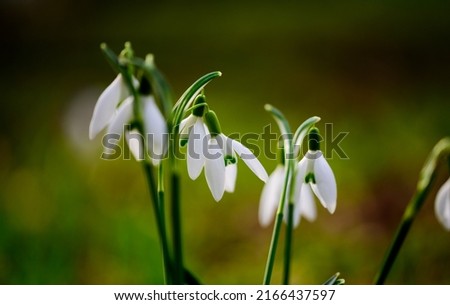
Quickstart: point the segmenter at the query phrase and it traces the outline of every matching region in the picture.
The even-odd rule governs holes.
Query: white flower
[[[439,221],[444,227],[446,230],[450,231],[450,177],[442,186],[439,190],[436,197],[435,202],[435,212],[436,216]]]
[[[120,73],[116,78],[105,90],[98,99],[90,125],[89,135],[92,140],[101,130],[107,127],[107,135],[117,135],[121,136],[124,131],[124,126],[131,124],[134,118],[133,109],[134,98],[130,95],[129,91]],[[167,139],[168,135],[166,121],[158,108],[152,95],[141,95],[143,123],[145,135],[141,135],[135,130],[125,130],[125,135],[129,148],[136,160],[140,161],[144,159],[144,144],[147,140],[148,150],[152,162],[155,166],[162,160],[167,148]],[[136,86],[138,85],[137,79],[132,79]]]
[[[279,164],[270,176],[268,181],[264,187],[260,197],[259,212],[259,222],[263,227],[267,227],[273,220],[280,201],[285,177],[285,169],[283,165]],[[310,221],[314,221],[316,218],[317,212],[310,186],[296,179],[292,182],[295,183],[294,188],[294,203],[294,212],[293,223],[294,227],[297,227],[302,216]],[[288,200],[286,200],[284,211],[284,220],[287,224],[288,210]],[[290,188],[288,185],[288,192]]]
[[[249,149],[237,141],[229,138],[221,133],[216,135],[208,135],[201,139],[194,138],[194,142],[204,143],[207,145],[199,144],[190,144],[196,148],[194,152],[201,152],[188,157],[188,167],[195,173],[201,173],[203,166],[205,167],[205,174],[208,186],[215,200],[220,201],[225,191],[230,192],[234,191],[237,174],[236,158],[236,154],[240,157],[255,174],[259,178],[266,183],[268,177],[266,171],[259,161]]]
[[[297,164],[296,181],[301,184],[301,185],[296,194],[296,199],[300,201],[305,201],[309,206],[313,200],[311,189],[318,198],[320,202],[330,213],[334,213],[336,208],[337,190],[335,178],[331,169],[320,150],[315,151],[309,150],[303,159]]]

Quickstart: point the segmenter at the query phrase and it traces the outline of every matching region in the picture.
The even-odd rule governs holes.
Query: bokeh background
[[[88,141],[88,126],[97,97],[115,76],[98,48],[102,41],[119,53],[125,41],[131,41],[138,55],[155,54],[157,64],[171,83],[176,99],[195,79],[208,72],[220,69],[224,76],[207,86],[208,101],[219,115],[225,133],[261,132],[272,120],[262,107],[270,102],[283,110],[294,127],[311,115],[320,115],[323,123],[333,123],[334,131],[350,133],[341,144],[349,159],[328,156],[338,182],[338,208],[333,216],[319,206],[319,217],[315,223],[302,222],[295,232],[292,283],[319,284],[339,270],[349,284],[370,284],[408,201],[415,188],[418,173],[429,151],[440,138],[450,135],[450,2],[446,1],[260,1],[136,1],[2,0],[0,7],[1,58],[0,167],[0,284],[162,284],[161,259],[152,212],[142,170],[134,160],[100,161],[100,138]],[[202,176],[196,181],[190,181],[183,166],[183,220],[186,263],[206,284],[257,284],[261,282],[272,228],[261,229],[257,221],[259,197],[263,184],[240,162],[236,192],[215,204]],[[411,231],[388,280],[392,284],[450,284],[450,235],[436,222],[430,197]],[[431,197],[448,176],[448,170],[444,168],[440,172]],[[261,154],[260,159],[270,173],[277,164]],[[280,283],[281,259],[277,261],[272,283]]]

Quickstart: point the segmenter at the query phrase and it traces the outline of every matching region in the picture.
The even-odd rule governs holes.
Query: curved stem
[[[378,285],[384,283],[400,250],[414,220],[423,205],[435,178],[439,160],[450,155],[450,138],[443,138],[436,144],[427,159],[420,173],[416,191],[414,195],[406,208],[400,224],[392,242],[387,251],[381,267],[374,280],[374,283]]]
[[[416,192],[416,193],[409,203],[407,209],[406,209],[401,222],[398,228],[393,240],[386,254],[381,267],[379,271],[374,280],[374,284],[379,285],[384,284],[384,283],[401,248],[407,236],[415,218],[418,213],[420,208],[425,200],[430,188],[430,183],[427,188],[420,192]]]

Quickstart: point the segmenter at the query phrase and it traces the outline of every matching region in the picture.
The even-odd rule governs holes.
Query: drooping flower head
[[[118,136],[117,140],[123,133],[127,141],[129,148],[136,160],[140,161],[145,159],[145,153],[148,151],[143,148],[147,145],[149,155],[153,164],[156,165],[162,160],[167,148],[167,125],[164,118],[156,104],[152,94],[150,85],[147,79],[143,77],[140,83],[137,79],[133,78],[133,86],[139,89],[139,94],[142,117],[142,122],[136,121],[134,110],[135,97],[130,94],[130,90],[125,83],[120,73],[116,78],[104,91],[100,96],[94,109],[93,117],[90,124],[89,135],[92,140],[102,129],[107,128],[106,136]],[[140,124],[144,134],[140,134],[134,127]]]
[[[321,203],[330,213],[334,213],[336,206],[336,199],[337,195],[336,184],[333,172],[320,151],[320,136],[317,128],[311,128],[308,142],[309,150],[299,163],[297,164],[295,174],[290,182],[292,184],[288,189],[292,192],[289,197],[294,206],[293,224],[295,228],[300,222],[301,216],[310,221],[315,221],[317,214],[317,210],[314,201],[314,193]],[[262,226],[266,226],[270,224],[273,219],[278,206],[285,177],[285,165],[279,164],[270,176],[268,181],[264,187],[260,198],[259,221]],[[287,223],[288,211],[288,203],[284,207],[284,219]]]
[[[243,145],[237,141],[229,138],[222,133],[219,121],[216,114],[207,107],[204,96],[202,95],[195,100],[194,106],[201,105],[193,110],[192,114],[182,121],[180,128],[180,136],[182,140],[187,138],[188,144],[188,148],[187,165],[190,178],[194,180],[198,178],[204,167],[208,186],[215,200],[220,201],[225,191],[230,192],[234,192],[237,175],[237,154],[257,176],[259,178],[265,182],[268,178],[265,170],[261,164],[251,151]]]
[[[314,220],[316,216],[314,201],[312,193],[314,193],[322,205],[332,214],[336,211],[337,190],[335,178],[332,170],[320,150],[320,135],[318,129],[314,127],[310,130],[308,142],[309,150],[298,164],[296,170],[296,185],[295,198],[294,221],[294,225],[298,225],[301,214],[310,220]]]

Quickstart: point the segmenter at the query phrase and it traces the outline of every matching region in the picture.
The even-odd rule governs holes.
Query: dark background
[[[284,112],[294,128],[311,115],[322,116],[319,128],[324,129],[324,123],[333,123],[334,133],[349,132],[341,147],[350,159],[328,156],[338,182],[338,208],[333,216],[319,206],[319,218],[313,223],[303,221],[295,232],[292,283],[317,285],[339,270],[349,284],[370,284],[407,202],[414,191],[419,171],[429,151],[439,139],[449,134],[450,78],[450,1],[272,1],[204,1],[134,1],[2,0],[0,6],[1,63],[0,74],[0,284],[139,284],[162,283],[160,255],[152,212],[141,167],[134,161],[100,161],[100,137],[88,141],[88,126],[96,99],[115,75],[98,48],[102,41],[119,53],[125,41],[131,41],[138,56],[154,53],[158,65],[171,83],[176,99],[196,79],[207,72],[219,70],[224,74],[207,87],[207,99],[219,116],[225,133],[262,133],[264,126],[274,121],[262,108],[265,103],[274,104]],[[257,222],[258,201],[263,184],[240,162],[236,193],[226,195],[218,205],[213,201],[203,176],[193,182],[183,173],[183,222],[187,265],[207,284],[261,284],[272,229],[262,229]],[[450,284],[450,236],[435,219],[432,198],[449,173],[443,169],[399,256],[388,282],[398,284]],[[277,162],[260,155],[259,159],[271,172]],[[273,283],[280,283],[281,260],[277,261]]]

